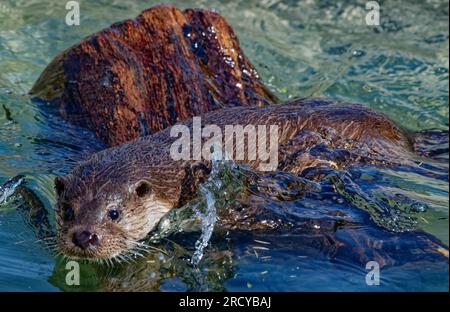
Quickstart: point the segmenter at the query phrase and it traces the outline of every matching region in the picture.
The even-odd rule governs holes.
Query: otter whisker
[[[120,265],[122,261],[121,262],[121,257],[120,259],[117,255],[116,257],[112,258],[112,261],[114,264],[115,265],[119,264]]]
[[[124,253],[124,254],[129,261],[135,263],[136,263],[137,259],[136,261],[136,257],[132,257],[136,255],[136,254],[129,251],[126,253]]]
[[[136,256],[139,257],[145,258],[145,255],[137,251],[140,251],[138,250],[135,245],[134,247],[131,247],[130,249],[123,252],[120,255],[126,259],[127,259],[127,263],[129,261],[136,262],[137,260]],[[144,250],[139,250],[142,251],[146,251]]]
[[[37,240],[38,241],[47,240],[51,240],[56,239],[56,236],[47,236],[49,237],[45,237]]]
[[[16,245],[20,245],[21,244],[28,243],[31,241],[29,240],[23,240],[21,241],[17,241],[13,243]]]
[[[39,242],[41,243],[46,247],[50,247],[58,245],[57,244],[57,242]]]
[[[133,260],[133,256],[137,256],[135,255],[142,257],[144,257],[144,255],[140,253],[136,250],[132,250],[130,253],[130,257],[131,256]]]
[[[127,262],[128,264],[128,262],[124,256],[123,254],[118,254],[120,255],[117,255],[114,259],[120,263],[125,262]]]
[[[124,259],[122,255],[120,254],[118,255],[114,258],[115,260],[116,261],[120,264],[125,261],[124,260]]]
[[[120,256],[123,261],[124,261],[128,264],[130,264],[130,260],[132,260],[125,254],[121,254]]]
[[[57,243],[53,243],[51,244],[46,244],[44,247],[52,251],[56,250],[58,246]]]
[[[165,251],[161,249],[151,245],[146,244],[143,242],[131,242],[135,245],[131,248],[137,248],[138,250],[145,251],[147,252],[151,250],[153,251],[157,251],[162,253],[166,255],[168,255],[169,254]]]

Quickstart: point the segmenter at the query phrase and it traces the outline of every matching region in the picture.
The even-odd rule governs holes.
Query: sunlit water
[[[37,242],[33,231],[24,220],[16,205],[2,199],[6,190],[0,190],[0,290],[160,290],[164,291],[199,290],[271,290],[275,291],[316,290],[356,290],[373,291],[396,290],[448,290],[448,262],[405,261],[401,264],[381,271],[381,286],[367,286],[365,282],[366,268],[347,259],[332,259],[307,242],[305,233],[292,231],[223,231],[216,225],[214,234],[209,238],[210,222],[194,222],[196,210],[199,216],[211,216],[211,203],[218,214],[235,204],[243,193],[268,211],[261,217],[273,222],[281,218],[288,224],[314,224],[314,228],[337,218],[329,213],[338,211],[352,221],[364,224],[358,231],[376,229],[377,233],[416,228],[425,230],[448,244],[448,187],[448,164],[424,161],[430,175],[397,168],[368,168],[328,173],[328,178],[319,182],[284,174],[259,177],[256,183],[244,190],[240,182],[247,169],[224,168],[212,178],[220,187],[206,189],[204,198],[179,211],[160,226],[155,245],[165,252],[154,252],[136,262],[113,267],[88,264],[82,265],[81,286],[75,287],[65,284],[65,260],[56,258]],[[313,96],[321,96],[363,103],[384,112],[403,126],[414,131],[434,128],[448,130],[448,1],[381,1],[381,27],[365,26],[364,1],[184,1],[177,4],[182,8],[193,7],[214,8],[226,17],[237,33],[244,51],[272,91],[282,99]],[[81,26],[69,27],[65,24],[64,1],[18,1],[0,0],[0,183],[20,173],[49,209],[55,201],[51,182],[54,176],[66,173],[77,161],[104,147],[90,132],[66,123],[40,104],[31,102],[27,94],[40,73],[56,54],[88,35],[122,19],[130,18],[159,1],[81,1]],[[406,235],[401,246],[407,250],[414,238]],[[203,252],[195,252],[195,246],[204,248]],[[198,266],[192,265],[193,258],[199,260]]]

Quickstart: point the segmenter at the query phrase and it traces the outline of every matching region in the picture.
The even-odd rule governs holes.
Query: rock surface
[[[117,145],[143,135],[154,133],[184,119],[226,106],[249,105],[266,105],[277,101],[261,82],[257,73],[242,51],[235,33],[223,17],[212,11],[197,9],[180,10],[173,6],[161,5],[145,10],[136,19],[123,21],[90,36],[56,56],[43,72],[31,91],[31,96],[60,107],[60,114],[67,119],[90,129],[108,145]]]

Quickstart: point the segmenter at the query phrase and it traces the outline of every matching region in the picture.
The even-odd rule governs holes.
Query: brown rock
[[[146,10],[134,20],[125,20],[88,37],[60,54],[51,62],[41,75],[30,93],[35,97],[59,106],[62,117],[91,129],[97,136],[110,145],[116,145],[135,138],[140,135],[153,133],[174,124],[178,121],[225,106],[250,105],[264,105],[276,102],[276,98],[263,85],[253,67],[244,55],[234,32],[223,17],[212,11],[193,9],[182,11],[173,6],[161,5]]]

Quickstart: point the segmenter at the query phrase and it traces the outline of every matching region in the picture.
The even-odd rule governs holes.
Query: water
[[[0,290],[76,291],[81,290],[151,290],[172,291],[195,290],[272,290],[276,291],[317,290],[352,290],[375,291],[398,290],[448,290],[448,261],[415,261],[413,254],[401,264],[382,270],[380,286],[366,286],[365,267],[345,257],[330,261],[328,251],[312,233],[326,231],[329,224],[364,224],[355,228],[355,236],[369,232],[375,237],[387,235],[385,229],[402,231],[418,228],[432,234],[448,244],[449,233],[448,164],[423,160],[428,174],[398,168],[381,168],[371,167],[343,172],[328,172],[324,180],[316,182],[286,174],[258,175],[245,169],[232,169],[230,174],[217,176],[225,193],[213,195],[218,215],[244,204],[249,209],[266,208],[257,221],[270,226],[281,222],[288,228],[283,231],[227,231],[216,225],[197,265],[191,264],[196,242],[201,236],[201,226],[190,217],[194,206],[186,207],[174,217],[181,232],[170,231],[155,244],[162,252],[150,252],[146,259],[138,259],[133,263],[111,267],[88,264],[81,264],[81,286],[74,287],[65,284],[65,260],[55,257],[36,241],[32,226],[25,222],[16,200],[0,203]],[[282,99],[313,96],[321,96],[362,103],[384,112],[403,126],[414,131],[436,128],[448,130],[448,1],[381,1],[381,26],[375,28],[364,25],[364,1],[184,1],[176,4],[182,8],[193,7],[214,8],[226,17],[237,33],[244,51],[270,89]],[[66,173],[77,161],[104,147],[92,134],[55,117],[44,104],[31,102],[27,94],[40,73],[56,54],[86,36],[119,20],[132,17],[159,1],[81,1],[81,26],[66,27],[64,2],[54,0],[34,1],[0,0],[0,183],[20,174],[49,209],[54,202],[52,180],[54,176]],[[408,250],[414,243],[414,238],[406,233],[399,244],[401,250]],[[252,183],[244,188],[240,182],[250,174]],[[288,230],[293,225],[301,225],[299,230]],[[448,160],[448,151],[442,158]]]
[[[201,223],[201,235],[195,244],[195,250],[191,260],[191,264],[198,265],[202,258],[203,258],[204,250],[207,246],[212,236],[217,219],[216,200],[214,199],[220,195],[222,180],[216,176],[220,173],[216,172],[220,169],[220,161],[213,158],[211,175],[207,181],[200,186],[200,196],[205,199],[205,204],[206,206],[203,213],[197,209],[196,212],[196,218],[199,218]]]

